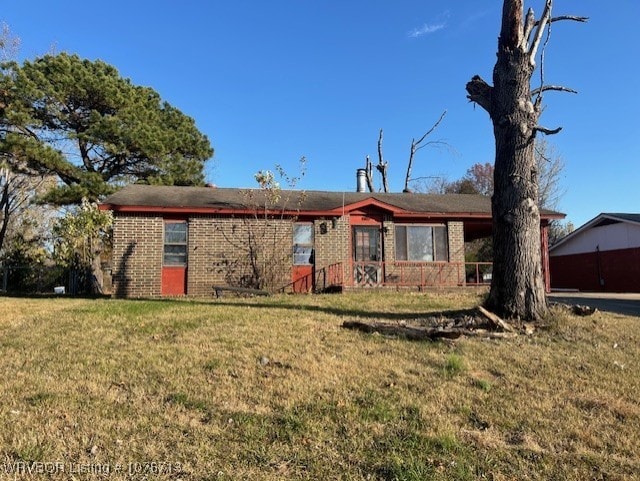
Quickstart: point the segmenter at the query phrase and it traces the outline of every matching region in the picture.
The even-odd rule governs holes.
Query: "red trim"
[[[375,226],[382,227],[382,216],[378,216],[366,214],[354,214],[352,213],[349,217],[349,221],[351,226]]]
[[[368,198],[361,201],[327,210],[283,210],[275,209],[265,212],[269,215],[304,216],[309,217],[340,216],[373,207],[393,214],[395,219],[436,218],[454,218],[467,219],[471,218],[484,219],[491,219],[491,212],[485,213],[459,212],[413,212],[402,209],[373,198]],[[111,210],[115,212],[175,214],[211,214],[234,215],[255,215],[255,209],[249,208],[221,208],[199,207],[185,207],[175,206],[167,207],[157,206],[100,204],[99,209],[104,210]],[[565,214],[540,214],[542,222],[554,219],[563,219]]]
[[[345,205],[338,208],[332,210],[332,212],[340,211],[339,212],[345,211],[345,213],[350,212],[361,209],[365,207],[376,207],[389,212],[396,213],[405,212],[405,210],[380,201],[373,198],[369,198],[355,203]]]
[[[164,266],[162,269],[161,296],[182,296],[187,294],[187,268],[184,266]]]
[[[255,215],[255,209],[224,209],[181,207],[137,206],[124,206],[105,204],[100,204],[100,210],[112,210],[113,212],[130,213],[154,213],[163,215],[172,214],[188,215],[193,214],[245,215]],[[393,212],[395,219],[437,218],[458,219],[467,219],[471,218],[482,219],[491,219],[491,213],[473,213],[457,212],[445,213],[423,212],[412,212],[397,210]],[[266,214],[271,215],[286,215],[310,219],[316,219],[322,217],[331,217],[342,216],[342,208],[341,209],[305,211],[289,210],[283,211],[279,210],[267,211]],[[353,211],[345,209],[344,213],[349,215]]]
[[[247,208],[243,209],[230,209],[232,208],[221,209],[198,207],[171,207],[149,206],[125,206],[105,204],[100,204],[100,209],[105,210],[111,210],[115,212],[132,213],[153,213],[165,215],[168,214],[180,214],[184,215],[197,214],[246,215],[255,215],[256,210]],[[303,216],[314,218],[324,216],[336,216],[332,211],[314,211],[284,210],[275,209],[266,211],[260,211],[260,214],[294,216],[298,217]]]
[[[427,212],[421,213],[405,212],[401,212],[394,216],[394,220],[401,219],[446,219],[452,221],[470,219],[475,219],[492,220],[491,214],[479,213],[461,213],[457,212],[447,213],[441,213]]]
[[[551,293],[551,286],[550,269],[549,262],[548,239],[548,229],[549,229],[547,225],[543,225],[541,229],[541,257],[543,277],[544,284],[546,293]]]

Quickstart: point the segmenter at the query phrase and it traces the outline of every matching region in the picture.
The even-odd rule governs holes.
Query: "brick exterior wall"
[[[248,247],[250,238],[264,242],[263,247],[258,249],[259,263],[267,267],[265,275],[269,285],[263,287],[268,289],[281,287],[291,283],[292,251],[292,221],[288,219],[269,219],[267,223],[259,219],[206,216],[194,216],[189,219],[189,256],[187,294],[191,296],[211,296],[213,292],[212,285],[225,285],[246,286],[252,271],[249,264],[250,255]]]
[[[395,262],[395,224],[393,221],[392,217],[387,215],[383,219],[382,229],[383,235],[383,257],[386,262]]]
[[[247,219],[208,215],[199,215],[188,218],[188,247],[187,296],[208,297],[213,294],[213,285],[243,285],[243,277],[251,274],[248,262],[247,240],[250,236],[268,242],[261,255],[268,257],[270,282],[274,286],[281,287],[291,283],[292,261],[292,219],[269,219],[268,226],[264,226],[264,219]],[[113,295],[117,297],[157,297],[161,296],[164,220],[161,216],[117,213],[114,220],[113,275]],[[313,220],[314,231],[316,278],[321,280],[323,271],[333,264],[342,263],[345,284],[351,281],[352,240],[349,215],[335,218],[335,226],[332,218]],[[402,272],[395,265],[395,225],[391,216],[387,215],[383,220],[383,250],[386,263],[386,281],[391,283],[401,275],[409,285],[458,285],[464,281],[464,267],[451,266],[441,263],[424,263],[410,267],[407,262]],[[464,263],[464,230],[462,221],[451,221],[447,223],[448,233],[449,262]]]
[[[349,216],[341,216],[336,219],[336,226],[334,229],[332,219],[318,219],[314,221],[315,251],[315,262],[317,275],[321,275],[321,269],[327,269],[331,264],[343,263],[343,280],[348,272],[348,262],[351,257],[351,240]],[[323,234],[320,227],[322,223],[326,223],[327,231]]]
[[[449,262],[464,263],[465,259],[464,244],[464,227],[463,222],[459,221],[447,221],[449,257]]]
[[[192,296],[201,296],[212,295],[212,284],[223,284],[220,279],[220,273],[214,276],[213,261],[216,256],[215,246],[225,242],[221,230],[216,228],[216,226],[222,224],[221,220],[214,217],[206,216],[200,217],[190,217],[189,222],[188,253],[187,295]]]
[[[161,293],[162,258],[163,252],[163,217],[132,214],[117,214],[114,219],[113,258],[113,295],[117,297],[159,297]]]

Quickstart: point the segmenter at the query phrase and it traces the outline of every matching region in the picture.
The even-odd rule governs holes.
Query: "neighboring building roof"
[[[601,213],[561,239],[548,249],[550,253],[557,249],[561,246],[581,235],[588,230],[595,227],[600,227],[613,224],[624,223],[640,225],[640,214],[634,213]]]
[[[372,206],[398,214],[407,215],[433,215],[469,217],[491,217],[491,202],[489,197],[480,195],[458,194],[374,193],[281,190],[277,201],[269,203],[270,209],[312,215],[340,215],[344,212]],[[102,204],[102,208],[122,212],[147,211],[213,213],[229,213],[252,210],[257,206],[265,206],[266,194],[264,190],[205,187],[155,186],[132,184],[106,198]],[[561,218],[565,215],[545,209],[542,213],[543,218]]]
[[[626,213],[601,213],[597,218],[603,217],[605,218],[627,222],[637,223],[640,224],[640,214]]]

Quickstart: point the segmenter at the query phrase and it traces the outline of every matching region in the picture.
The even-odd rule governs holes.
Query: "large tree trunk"
[[[561,128],[552,130],[539,126],[538,121],[542,108],[542,93],[550,90],[576,92],[561,86],[543,85],[531,92],[530,82],[535,69],[536,56],[546,30],[552,22],[566,20],[585,22],[587,17],[566,16],[551,17],[553,0],[545,0],[544,11],[538,21],[530,8],[525,19],[523,0],[504,0],[497,58],[493,76],[493,87],[476,75],[466,86],[469,98],[488,112],[493,123],[496,149],[494,175],[494,193],[492,199],[494,264],[492,283],[486,306],[503,317],[537,321],[548,312],[543,279],[540,234],[540,214],[537,206],[538,186],[538,174],[534,151],[535,133],[556,134]],[[541,85],[545,75],[541,72]],[[532,102],[532,92],[536,98]]]
[[[492,200],[494,262],[493,279],[487,305],[493,311],[510,318],[538,319],[547,313],[547,305],[541,265],[540,220],[537,198],[538,194],[538,175],[534,152],[534,145],[538,114],[531,100],[530,83],[534,68],[528,51],[522,48],[523,24],[523,2],[507,0],[504,7],[502,29],[499,41],[498,57],[493,76],[494,81],[491,118],[494,126],[495,146],[494,193]]]
[[[522,0],[504,0],[502,26],[493,78],[494,86],[490,87],[477,76],[467,86],[470,99],[477,102],[489,112],[494,127],[495,145],[494,193],[492,199],[494,266],[491,288],[487,303],[487,308],[503,317],[530,320],[539,319],[547,313],[547,306],[542,273],[540,235],[540,214],[537,206],[538,176],[534,154],[534,144],[539,110],[532,104],[530,82],[534,67],[524,36],[523,9]]]

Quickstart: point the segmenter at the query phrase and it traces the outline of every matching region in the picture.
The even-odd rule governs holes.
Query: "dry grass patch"
[[[67,471],[53,473],[53,478],[68,479],[70,468],[103,466],[110,468],[109,479],[128,479],[129,465],[138,479],[147,471],[155,479],[384,479],[632,479],[640,470],[640,421],[638,361],[640,357],[640,329],[636,318],[601,314],[584,319],[557,312],[544,331],[510,340],[463,339],[452,343],[421,343],[353,332],[339,328],[345,319],[411,320],[439,311],[471,307],[479,301],[475,295],[456,293],[366,293],[320,296],[288,296],[254,299],[222,299],[210,302],[43,299],[0,299],[0,354],[3,360],[3,376],[0,382],[0,469],[59,462]],[[105,479],[103,474],[81,473],[79,479]]]

